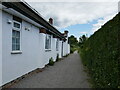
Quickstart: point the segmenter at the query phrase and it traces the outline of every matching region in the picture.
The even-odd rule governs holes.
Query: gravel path
[[[42,72],[40,72],[25,78],[13,86],[11,87],[14,88],[88,88],[90,87],[88,82],[87,80],[88,78],[85,72],[78,53],[76,52],[70,55],[66,58],[63,58],[65,59],[58,62],[56,62],[54,66],[52,66],[46,67],[44,71]]]

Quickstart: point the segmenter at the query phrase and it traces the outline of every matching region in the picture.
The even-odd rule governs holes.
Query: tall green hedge
[[[97,31],[87,40],[83,46],[84,47],[80,50],[80,54],[82,58],[83,64],[89,69],[91,78],[92,78],[93,83],[93,87],[100,88],[120,88],[120,21],[119,23],[120,17],[120,13],[117,15],[111,20],[105,24],[102,28]]]

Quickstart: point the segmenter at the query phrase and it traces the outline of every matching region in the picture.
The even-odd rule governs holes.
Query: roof
[[[17,11],[27,17],[31,19],[39,24],[43,26],[54,35],[58,37],[63,40],[65,40],[65,38],[62,34],[61,32],[60,32],[53,26],[43,18],[42,17],[40,14],[27,3],[25,1],[17,0],[17,2],[2,2],[2,5],[7,6],[5,7],[11,8]]]

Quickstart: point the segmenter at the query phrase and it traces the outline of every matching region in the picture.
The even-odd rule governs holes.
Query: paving
[[[46,67],[43,71],[32,75],[25,78],[19,82],[13,85],[11,88],[90,88],[90,84],[88,82],[89,77],[88,77],[86,72],[84,72],[84,69],[78,53],[77,52],[73,52],[75,53],[71,54],[67,57],[62,60],[55,63],[54,66],[50,66]]]

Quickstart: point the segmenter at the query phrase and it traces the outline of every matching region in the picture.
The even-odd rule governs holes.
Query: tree
[[[79,46],[83,46],[83,45],[87,39],[87,36],[83,35],[79,38]]]
[[[77,45],[78,43],[78,42],[77,38],[72,35],[69,37],[68,36],[68,41],[72,46],[72,44]]]
[[[77,38],[72,35],[69,37],[68,36],[68,41],[70,44],[70,52],[73,53],[76,49],[77,51],[78,46],[78,42]]]

